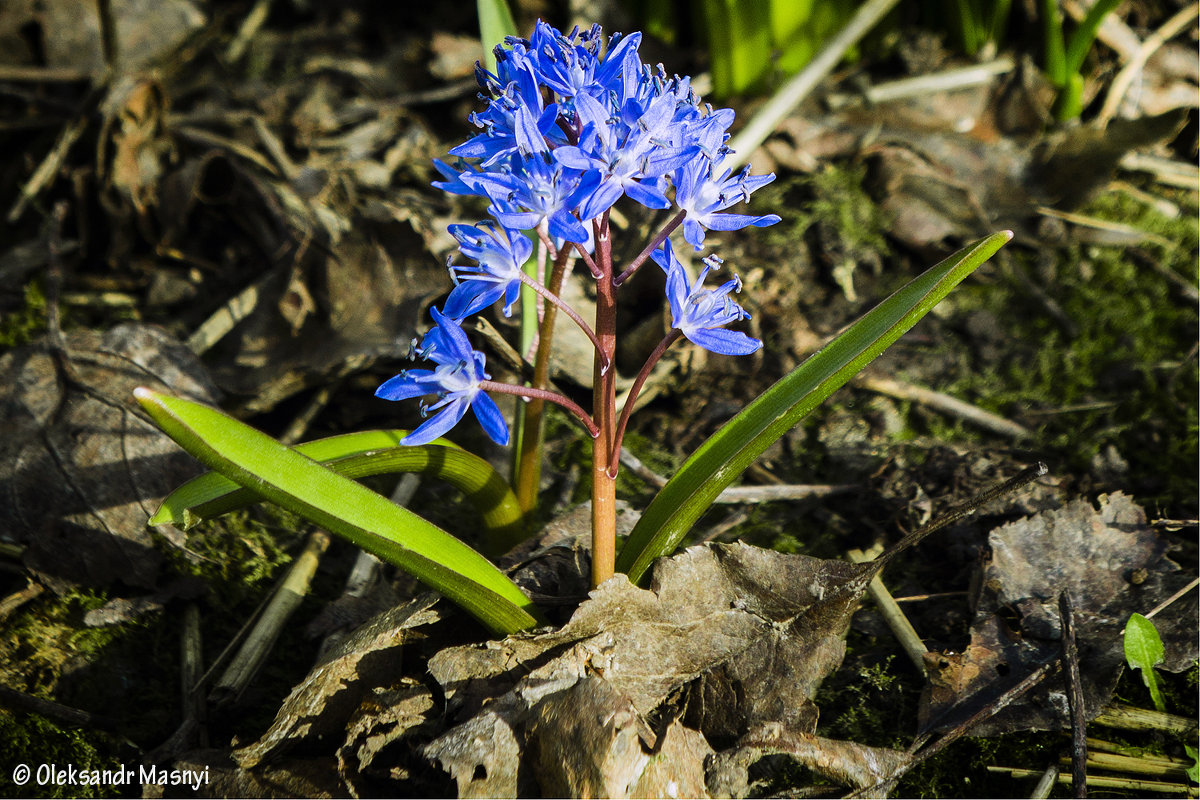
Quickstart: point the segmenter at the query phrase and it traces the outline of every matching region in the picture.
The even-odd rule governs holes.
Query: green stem
[[[609,368],[615,354],[616,332],[616,304],[608,214],[594,221],[596,263],[598,268],[595,330],[599,345],[594,364],[593,395],[593,418],[599,431],[593,443],[592,498],[592,585],[597,586],[613,575],[615,562],[615,478],[610,475],[610,461],[615,432],[615,370]]]
[[[603,353],[602,345],[596,334],[575,310],[563,301],[554,292],[521,272],[520,279],[522,283],[532,288],[544,298],[564,312],[569,318],[573,320],[589,339],[598,352]],[[607,370],[611,360],[606,360],[604,368]]]
[[[1058,6],[1058,0],[1042,0],[1040,9],[1042,18],[1046,72],[1051,83],[1061,89],[1066,83],[1068,77],[1061,15]]]
[[[545,423],[545,400],[534,398],[524,405],[523,413],[520,417],[523,435],[521,452],[515,466],[515,492],[519,507],[526,516],[536,507],[539,487]],[[543,312],[539,330],[532,387],[545,390],[549,385],[549,375],[551,348],[557,311],[557,305],[547,304]],[[552,267],[547,288],[556,296],[560,293],[565,276],[570,250],[565,247],[558,252]]]

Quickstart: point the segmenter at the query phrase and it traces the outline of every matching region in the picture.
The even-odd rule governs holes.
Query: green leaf
[[[494,46],[503,42],[506,36],[514,36],[518,34],[515,22],[506,0],[477,0],[477,8],[479,23],[483,65],[490,71],[496,73],[496,60],[493,51]]]
[[[462,491],[481,513],[485,525],[484,538],[486,549],[495,555],[505,552],[524,538],[523,519],[515,496],[506,482],[486,461],[444,440],[416,447],[397,444],[408,432],[403,430],[377,430],[342,435],[296,445],[293,449],[346,477],[356,479],[373,475],[392,473],[419,473],[444,480]],[[173,524],[187,529],[204,520],[259,501],[261,497],[250,489],[244,489],[215,471],[186,482],[169,495],[149,521],[151,525]]]
[[[1133,668],[1141,670],[1143,681],[1149,690],[1156,709],[1165,712],[1165,703],[1158,685],[1154,667],[1165,659],[1165,650],[1157,629],[1149,619],[1136,613],[1131,616],[1126,625],[1124,637],[1124,649],[1127,662]]]
[[[890,296],[843,333],[753,401],[696,450],[673,478],[663,487],[640,518],[618,556],[616,568],[638,582],[655,558],[672,552],[690,528],[723,489],[732,483],[762,452],[907,331],[960,282],[1013,236],[1007,231],[991,235],[949,257]]]
[[[1193,759],[1193,764],[1186,771],[1189,778],[1193,783],[1200,782],[1200,750],[1189,745],[1185,745],[1185,751],[1189,758]]]
[[[160,427],[194,457],[230,480],[338,535],[406,571],[468,611],[496,634],[504,635],[540,624],[539,613],[518,586],[476,551],[425,520],[350,479],[340,475],[262,433],[210,407],[138,387],[134,396]]]

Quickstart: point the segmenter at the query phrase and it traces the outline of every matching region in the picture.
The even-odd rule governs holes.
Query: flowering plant
[[[677,257],[669,238],[679,228],[684,242],[699,251],[709,230],[728,231],[777,223],[777,215],[748,215],[728,210],[774,178],[728,169],[726,140],[735,114],[703,105],[686,79],[643,65],[638,56],[640,34],[603,36],[598,27],[565,35],[540,21],[529,40],[511,37],[495,50],[496,71],[476,70],[488,107],[470,117],[480,132],[450,152],[456,163],[434,162],[442,178],[435,185],[449,192],[486,198],[491,220],[449,228],[467,265],[450,262],[453,289],[414,353],[435,367],[408,369],[379,386],[377,396],[392,401],[436,396],[420,407],[426,419],[413,431],[362,433],[289,448],[203,405],[141,389],[136,396],[161,427],[215,471],[170,495],[151,522],[192,522],[257,496],[278,502],[398,565],[457,602],[499,634],[532,626],[541,616],[521,590],[479,554],[438,528],[350,480],[381,471],[432,471],[463,486],[491,487],[476,494],[492,536],[484,545],[497,552],[511,544],[537,494],[543,407],[548,401],[567,409],[592,437],[592,581],[597,585],[619,569],[638,581],[654,558],[673,549],[704,510],[762,451],[894,341],[1011,236],[996,233],[934,267],[888,299],[757,399],[700,447],[646,509],[618,557],[615,539],[615,488],[621,442],[638,394],[660,357],[680,339],[722,355],[748,355],[763,343],[730,326],[749,316],[733,297],[743,288],[736,275],[711,288],[705,279],[723,263],[711,254],[693,278]],[[661,267],[672,327],[646,360],[619,410],[616,406],[617,293],[648,260]],[[470,345],[463,321],[499,302],[505,315],[525,300],[523,286],[544,301],[532,354],[532,378],[521,385],[494,382],[486,371],[486,356]],[[471,410],[486,434],[500,445],[510,441],[508,425],[489,393],[510,393],[526,398],[516,445],[515,496],[482,459],[442,455],[450,445],[439,440]],[[594,345],[592,410],[549,388],[550,354],[557,311],[568,315]],[[610,210],[624,198],[653,210],[673,209],[666,222],[627,265],[614,263]],[[595,285],[596,310],[590,323],[558,296],[575,260],[582,262]]]
[[[736,276],[716,289],[704,288],[704,278],[722,262],[712,255],[698,279],[692,281],[670,247],[669,234],[682,224],[684,240],[699,250],[709,229],[730,230],[777,223],[778,215],[746,215],[725,211],[774,178],[723,168],[733,113],[702,105],[685,79],[643,65],[638,56],[639,35],[603,37],[598,26],[566,35],[539,21],[529,41],[510,36],[496,51],[496,72],[477,68],[478,82],[488,97],[487,109],[470,117],[480,132],[450,152],[457,164],[435,163],[444,180],[434,184],[449,192],[486,198],[491,221],[449,228],[470,265],[449,267],[456,284],[417,353],[438,362],[438,370],[409,370],[383,384],[377,395],[394,401],[435,392],[441,399],[428,411],[439,411],[400,443],[423,444],[451,429],[470,405],[492,440],[505,445],[509,435],[486,391],[515,393],[540,402],[527,408],[523,431],[540,431],[542,402],[554,402],[570,410],[593,437],[593,581],[596,585],[613,574],[615,481],[623,431],[642,385],[661,356],[680,336],[717,354],[744,355],[760,349],[762,342],[725,326],[749,316],[730,296],[742,287]],[[534,379],[528,387],[494,383],[483,371],[484,355],[467,347],[460,325],[468,317],[502,300],[506,316],[517,302],[522,283],[570,317],[590,339],[595,350],[593,407],[589,413],[564,396],[546,389],[554,313],[543,314],[534,361]],[[640,370],[619,416],[615,404],[616,303],[619,289],[650,257],[663,269],[673,327]],[[620,270],[614,265],[609,212],[624,197],[649,209],[677,211],[636,258]],[[557,297],[571,260],[583,260],[596,284],[597,306],[593,325]],[[531,508],[537,484],[537,459],[517,459],[516,494]],[[538,260],[532,276],[523,269],[533,250],[526,231],[538,240]]]

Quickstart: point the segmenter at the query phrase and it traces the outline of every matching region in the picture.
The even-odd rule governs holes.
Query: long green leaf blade
[[[524,532],[523,518],[515,496],[509,486],[488,462],[444,440],[417,447],[397,445],[408,432],[403,430],[376,430],[341,435],[299,444],[292,448],[346,477],[354,479],[389,473],[418,473],[444,480],[464,492],[483,517],[485,550],[500,555],[522,540]],[[166,497],[150,521],[150,525],[173,524],[187,529],[202,521],[259,501],[261,496],[214,471],[185,483]]]
[[[753,401],[698,448],[665,486],[661,489],[636,524],[617,559],[616,568],[637,583],[655,559],[674,550],[689,529],[722,490],[733,482],[762,452],[906,332],[962,280],[994,254],[1013,235],[1008,231],[991,235],[944,260],[890,296],[843,333]]]
[[[491,72],[496,72],[496,60],[493,50],[494,46],[503,42],[506,36],[517,36],[516,24],[506,0],[477,0],[477,10],[479,23],[483,65]]]
[[[497,635],[532,627],[540,622],[536,608],[516,585],[480,554],[432,524],[365,487],[326,468],[264,434],[208,406],[139,387],[134,395],[159,426],[194,457],[224,476],[407,571],[472,614]]]

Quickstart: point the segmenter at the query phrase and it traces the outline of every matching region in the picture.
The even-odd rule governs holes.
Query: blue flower
[[[422,403],[421,410],[423,418],[433,411],[439,412],[401,440],[400,444],[413,446],[427,443],[445,434],[459,422],[469,406],[486,433],[496,444],[505,445],[508,441],[508,430],[502,414],[494,401],[480,388],[480,382],[491,377],[484,371],[485,359],[483,354],[472,349],[459,323],[433,308],[431,312],[436,324],[425,336],[416,354],[439,365],[434,370],[422,369],[407,370],[383,383],[376,391],[376,396],[388,400],[403,400],[435,393],[440,399],[430,407]]]
[[[518,231],[507,229],[485,220],[476,226],[460,225],[449,225],[449,232],[459,241],[462,254],[476,261],[478,266],[450,266],[456,285],[443,308],[446,316],[456,320],[460,320],[486,308],[503,296],[505,303],[504,312],[507,317],[520,294],[522,265],[528,260],[532,252],[532,242]]]
[[[713,255],[705,259],[705,267],[695,282],[690,284],[685,270],[674,254],[668,239],[651,256],[667,274],[666,292],[672,315],[672,326],[677,329],[690,341],[710,351],[726,355],[748,355],[762,347],[762,342],[741,332],[724,329],[725,325],[749,317],[748,313],[728,296],[730,292],[740,292],[742,282],[736,276],[715,290],[702,289],[702,285],[709,271],[719,268],[721,261]]]
[[[572,199],[578,206],[580,218],[586,220],[598,217],[624,195],[648,208],[659,209],[670,207],[670,202],[658,187],[658,178],[681,166],[698,153],[697,148],[687,143],[677,146],[668,143],[675,116],[676,98],[672,95],[660,95],[649,102],[643,111],[635,98],[628,101],[638,107],[614,114],[606,105],[586,94],[576,97],[575,110],[583,126],[578,146],[557,147],[553,156],[563,166],[583,172],[583,178]],[[621,118],[636,115],[636,121],[626,125]]]
[[[721,169],[722,162],[730,151],[724,146],[728,137],[727,130],[733,119],[733,112],[727,108],[704,117],[693,126],[690,135],[698,145],[702,154],[681,165],[671,176],[676,189],[675,204],[687,214],[683,224],[684,239],[698,251],[702,248],[706,230],[736,230],[749,226],[763,227],[780,221],[780,216],[772,214],[757,216],[717,212],[748,199],[752,192],[774,180],[774,174],[749,176],[749,165],[735,177],[729,169]]]
[[[517,153],[501,164],[496,165],[500,169],[478,172],[467,170],[452,175],[437,161],[438,170],[453,180],[443,184],[450,192],[482,194],[493,202],[488,211],[506,228],[522,231],[536,229],[545,219],[549,234],[559,240],[583,244],[589,240],[589,232],[574,215],[569,199],[579,182],[579,173],[554,162],[548,145],[537,129],[532,116],[527,109],[519,108],[516,114]],[[465,192],[459,191],[457,186],[462,186]]]

